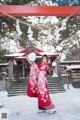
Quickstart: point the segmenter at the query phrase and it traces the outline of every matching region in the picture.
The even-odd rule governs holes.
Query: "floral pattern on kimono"
[[[30,73],[28,85],[27,95],[31,97],[37,97],[37,92],[38,83],[37,79],[38,81],[37,76],[37,69],[36,71],[37,64],[34,63],[30,65]]]
[[[47,81],[46,74],[49,69],[48,64],[46,63],[42,64],[44,63],[38,65],[39,70],[38,79],[38,104],[39,108],[44,109],[51,109],[55,107],[56,106],[52,103],[48,90],[48,85]]]
[[[43,63],[37,65],[37,64],[34,63],[30,65],[30,75],[28,85],[27,95],[31,97],[38,97],[38,108],[41,109],[51,109],[55,107],[55,106],[52,102],[49,94],[48,89],[47,81],[46,74],[49,69],[48,64],[47,63],[43,64]],[[37,71],[38,68],[38,73]]]

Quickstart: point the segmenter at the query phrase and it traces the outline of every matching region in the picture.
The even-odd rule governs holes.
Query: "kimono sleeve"
[[[46,69],[47,73],[49,70],[49,66],[47,64]]]

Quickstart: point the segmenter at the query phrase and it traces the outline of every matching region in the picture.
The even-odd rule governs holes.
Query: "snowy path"
[[[31,98],[27,96],[23,96],[11,97],[7,97],[3,95],[3,97],[1,94],[0,99],[0,106],[3,105],[5,106],[1,108],[0,109],[0,113],[5,112],[9,113],[8,114],[8,120],[47,120],[45,119],[50,120],[80,120],[80,89],[75,89],[71,88],[70,90],[64,93],[60,93],[51,95],[52,100],[56,106],[57,112],[55,114],[51,115],[50,115],[47,113],[37,114],[37,99],[35,98]]]

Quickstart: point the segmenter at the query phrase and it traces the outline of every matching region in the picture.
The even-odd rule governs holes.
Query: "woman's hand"
[[[28,64],[32,64],[32,62],[28,57],[28,55],[26,55],[26,60],[30,63]]]
[[[27,58],[25,59],[28,59],[28,55],[24,56]]]

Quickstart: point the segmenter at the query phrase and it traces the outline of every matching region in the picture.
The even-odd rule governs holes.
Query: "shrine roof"
[[[21,50],[17,53],[6,55],[3,56],[7,58],[11,59],[9,58],[18,59],[26,59],[26,55],[30,54],[31,52],[35,52],[37,57],[38,58],[39,58],[43,55],[45,54],[49,56],[47,57],[52,57],[56,58],[61,55],[58,53],[54,53],[46,52],[39,48],[32,46],[29,47],[25,48]]]
[[[0,63],[0,66],[8,66],[10,64],[6,63]]]
[[[69,65],[71,66],[66,66],[67,70],[73,70],[80,69],[80,65]]]
[[[80,64],[80,61],[60,61],[60,64],[62,65],[65,64],[63,65],[70,64]]]
[[[15,54],[4,55],[4,57],[8,58],[12,58],[22,56],[26,53],[13,53]]]

